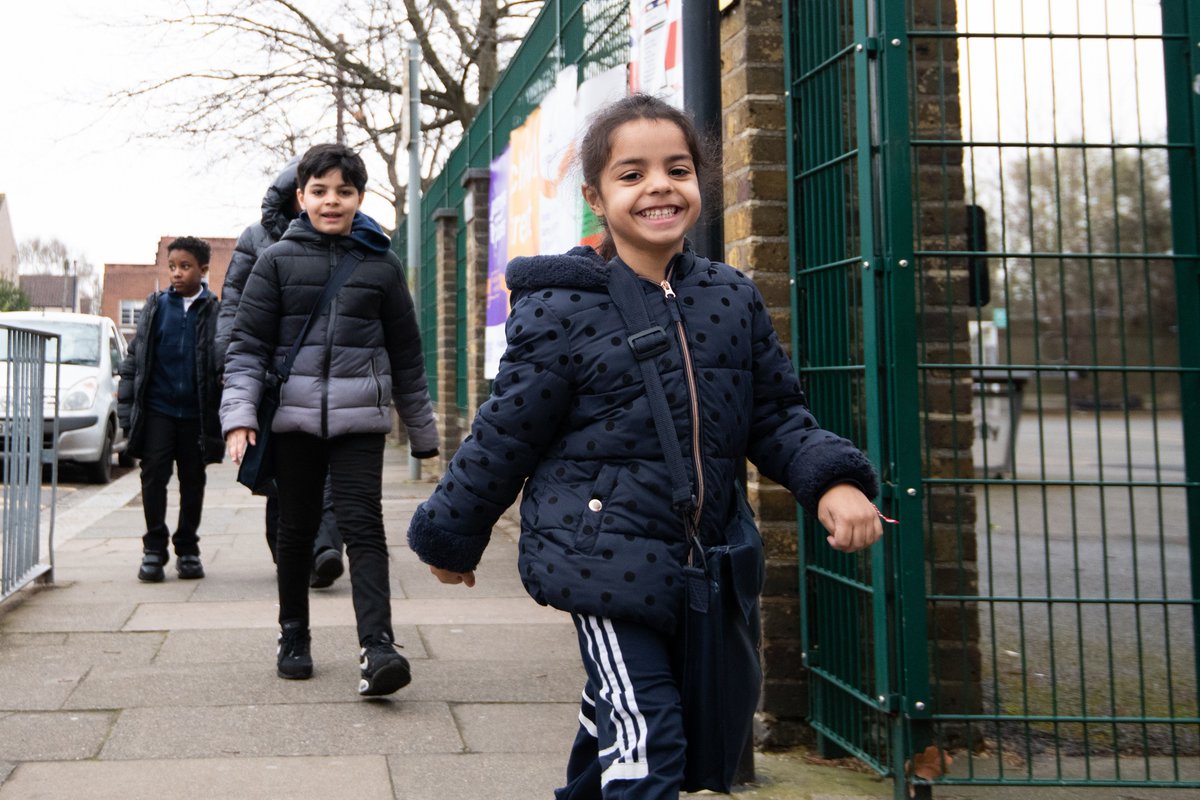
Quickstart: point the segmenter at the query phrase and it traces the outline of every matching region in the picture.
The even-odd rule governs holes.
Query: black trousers
[[[343,551],[343,543],[334,511],[331,480],[327,474],[324,489],[323,504],[321,521],[314,544],[314,556],[328,549],[336,550],[340,556]],[[279,524],[279,503],[277,494],[267,495],[265,510],[265,537],[274,563],[277,559],[276,552]]]
[[[197,530],[200,524],[206,480],[199,418],[181,419],[148,412],[145,424],[145,434],[141,465],[142,500],[146,526],[143,542],[143,551],[167,553],[169,539],[177,556],[199,554]],[[175,533],[171,535],[165,523],[167,508],[167,487],[173,471],[177,472],[180,495],[179,512]]]
[[[314,553],[313,546],[321,522],[325,479],[329,475],[333,502],[337,510],[337,520],[349,560],[349,574],[360,642],[384,636],[394,641],[391,619],[388,554],[382,515],[381,488],[384,434],[353,434],[325,439],[302,433],[276,433],[274,438],[280,518],[276,551],[280,623],[297,620],[307,627],[309,623],[308,591]]]

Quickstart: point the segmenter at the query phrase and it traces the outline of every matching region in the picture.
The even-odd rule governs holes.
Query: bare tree
[[[395,166],[404,150],[405,83],[408,39],[416,39],[422,52],[422,126],[427,133],[422,161],[426,180],[438,169],[495,84],[502,62],[512,53],[542,5],[542,0],[403,0],[352,0],[332,6],[299,0],[210,0],[184,5],[184,14],[154,22],[221,57],[220,66],[188,70],[131,88],[117,96],[117,102],[152,101],[171,116],[173,125],[144,134],[156,138],[186,135],[221,141],[243,151],[267,150],[280,162],[318,141],[340,139],[379,160],[371,187],[402,216],[407,174]]]

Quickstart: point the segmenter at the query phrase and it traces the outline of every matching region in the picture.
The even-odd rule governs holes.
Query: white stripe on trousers
[[[588,653],[596,667],[600,678],[599,697],[606,699],[611,708],[610,717],[616,737],[612,746],[599,753],[601,758],[616,750],[617,756],[603,772],[601,778],[602,786],[615,779],[635,779],[647,776],[650,772],[646,760],[646,744],[647,722],[639,710],[620,646],[610,620],[606,618],[581,614],[582,628],[588,642]]]

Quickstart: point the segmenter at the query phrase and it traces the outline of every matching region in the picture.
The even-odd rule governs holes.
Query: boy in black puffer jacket
[[[174,466],[178,469],[180,507],[176,531],[170,539],[176,554],[176,568],[180,579],[204,578],[197,533],[202,510],[207,464],[221,461],[223,448],[217,411],[220,397],[220,368],[214,345],[218,301],[204,284],[211,250],[207,242],[190,236],[172,240],[167,249],[171,285],[169,290],[148,295],[126,358],[121,364],[118,391],[118,415],[129,440],[127,454],[141,459],[142,498],[147,530],[143,538],[143,559],[137,577],[144,582],[162,582],[168,557],[167,488]]]
[[[283,383],[272,427],[280,510],[277,562],[280,635],[276,672],[283,678],[303,679],[311,676],[308,594],[313,542],[321,515],[323,481],[329,473],[341,531],[349,555],[351,584],[361,649],[360,695],[393,693],[410,681],[409,663],[396,651],[391,619],[387,545],[381,507],[382,458],[394,400],[416,458],[437,456],[438,442],[413,303],[387,236],[372,219],[358,212],[364,195],[367,174],[361,158],[343,145],[319,145],[306,152],[297,168],[298,195],[305,210],[276,244],[266,249],[254,267],[240,301],[226,358],[221,417],[229,453],[237,464],[257,435],[257,414],[267,372],[277,370],[301,332],[328,279],[344,256],[362,259],[302,341],[289,379]]]

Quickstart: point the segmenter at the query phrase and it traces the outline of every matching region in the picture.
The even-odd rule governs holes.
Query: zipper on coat
[[[325,341],[321,387],[321,438],[328,438],[328,422],[329,382],[331,367],[334,322],[337,304],[335,296],[330,302]],[[329,280],[336,268],[336,245],[331,243],[329,259],[330,269],[326,280]]]
[[[696,505],[693,517],[694,526],[698,531],[704,499],[704,482],[701,449],[700,413],[698,391],[685,328],[676,301],[676,295],[667,278],[657,284],[662,291],[676,330],[684,365],[684,370],[688,387],[691,416],[692,451],[696,476]]]

